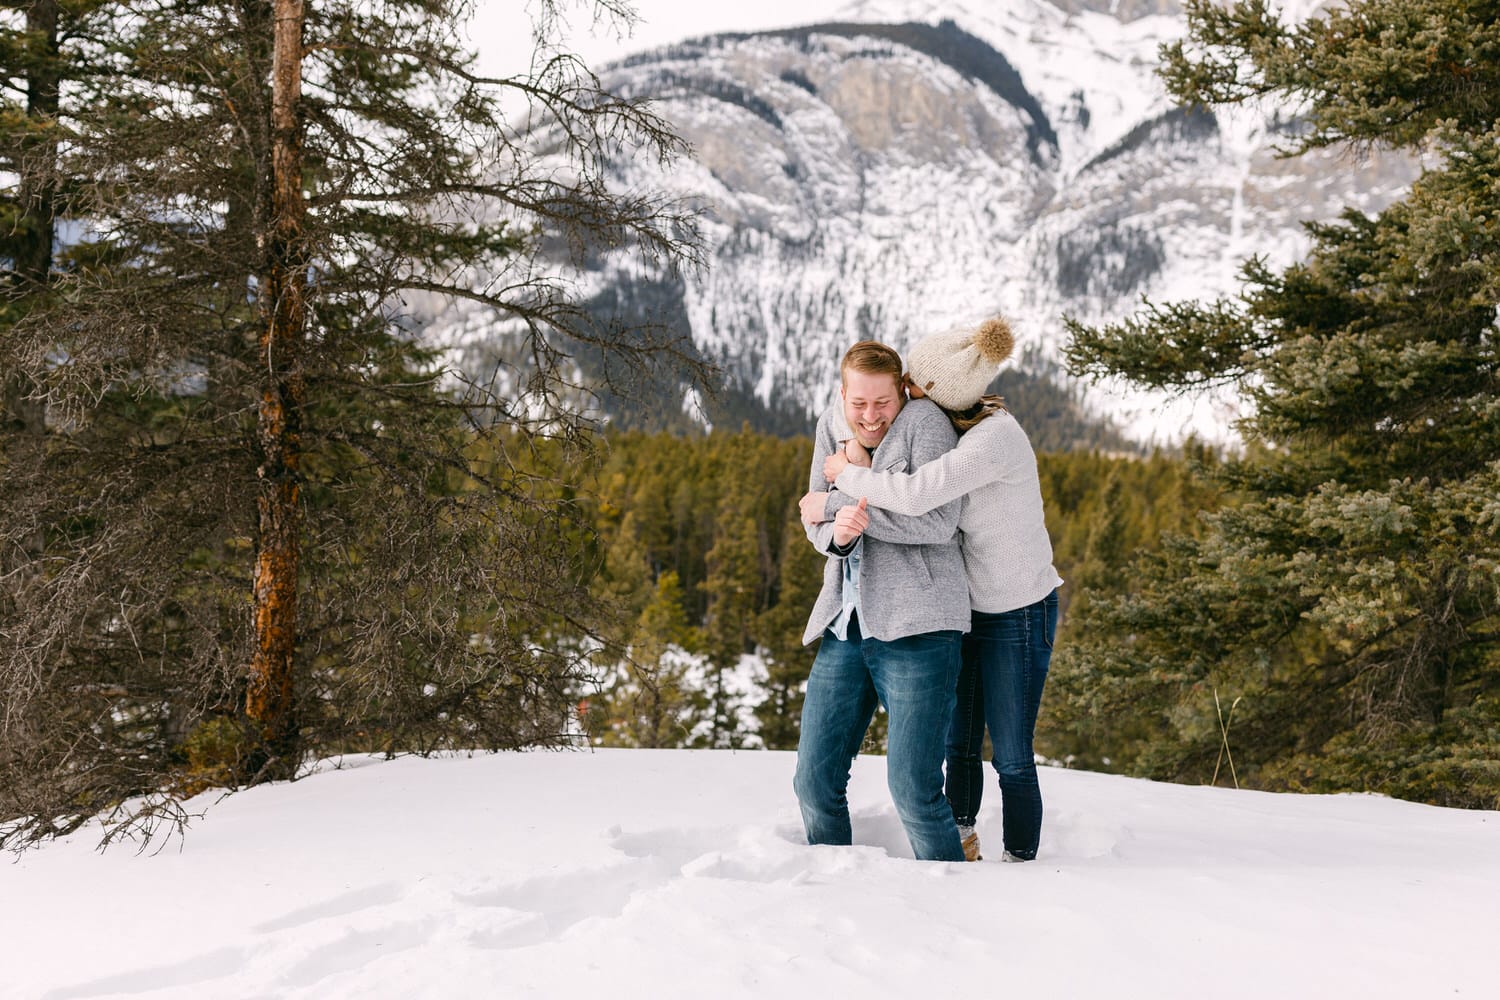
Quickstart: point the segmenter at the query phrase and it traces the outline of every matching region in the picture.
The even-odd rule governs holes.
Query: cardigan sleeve
[[[836,413],[829,411],[823,414],[818,422],[814,435],[815,444],[813,456],[809,471],[809,492],[825,491],[834,488],[822,475],[823,460],[837,448],[834,425],[840,422]],[[841,548],[833,542],[834,523],[830,519],[813,525],[803,525],[805,534],[816,550],[825,555],[847,556],[854,544]]]
[[[837,488],[851,496],[868,498],[868,505],[902,515],[917,516],[964,496],[975,489],[1000,478],[1000,470],[979,438],[971,433],[960,439],[956,447],[911,472],[880,472],[857,466],[848,466],[838,475]]]

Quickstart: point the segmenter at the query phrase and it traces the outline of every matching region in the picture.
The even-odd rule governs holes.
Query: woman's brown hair
[[[962,434],[993,414],[1005,410],[1003,397],[996,395],[984,395],[973,405],[962,411],[943,410],[957,432]]]

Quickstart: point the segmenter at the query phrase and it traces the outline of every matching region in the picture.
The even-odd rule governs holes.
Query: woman
[[[999,366],[1014,349],[1009,324],[994,317],[975,329],[963,329],[927,336],[910,351],[906,386],[913,397],[926,396],[943,408],[961,436],[954,450],[910,473],[871,472],[870,455],[853,440],[825,461],[825,476],[838,489],[894,513],[917,516],[958,497],[966,497],[959,527],[972,611],[971,633],[965,636],[956,710],[948,735],[946,792],[970,861],[980,858],[975,824],[983,789],[981,749],[985,724],[989,727],[1002,798],[1004,861],[1034,860],[1040,840],[1042,803],[1033,753],[1033,733],[1055,636],[1059,579],[1052,563],[1035,456],[1026,435],[998,397],[984,395]],[[821,518],[822,493],[804,497],[804,517]]]

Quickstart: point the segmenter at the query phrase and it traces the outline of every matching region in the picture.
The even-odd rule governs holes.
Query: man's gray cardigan
[[[895,515],[871,506],[860,566],[860,629],[863,635],[885,641],[941,630],[970,630],[970,607],[967,580],[956,534],[963,501],[959,498],[920,516]],[[822,587],[803,636],[804,645],[816,640],[838,615],[842,606],[843,560],[833,544],[833,516],[843,506],[857,504],[859,497],[839,492],[823,476],[823,461],[851,436],[838,402],[818,420],[809,486],[811,491],[832,491],[825,507],[828,520],[805,529],[818,551],[828,554]],[[928,399],[907,401],[871,458],[874,471],[911,471],[951,450],[958,438],[946,415]]]

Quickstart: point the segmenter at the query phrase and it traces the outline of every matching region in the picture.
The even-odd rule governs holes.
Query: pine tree
[[[1428,0],[1364,0],[1326,11],[1300,25],[1285,25],[1263,0],[1220,6],[1193,0],[1187,41],[1166,48],[1164,77],[1185,102],[1242,103],[1270,95],[1299,102],[1304,126],[1289,152],[1340,144],[1378,144],[1429,155],[1432,163],[1406,198],[1373,218],[1349,210],[1339,222],[1308,226],[1314,245],[1306,260],[1275,274],[1258,259],[1246,263],[1241,295],[1212,303],[1149,304],[1138,317],[1099,330],[1074,325],[1068,360],[1077,374],[1125,376],[1143,385],[1179,389],[1208,385],[1235,386],[1254,408],[1242,425],[1246,452],[1214,472],[1234,502],[1209,517],[1202,538],[1180,538],[1138,567],[1138,592],[1096,603],[1075,630],[1073,654],[1090,677],[1074,707],[1104,717],[1125,712],[1153,731],[1125,763],[1141,773],[1206,780],[1225,741],[1231,743],[1240,777],[1268,787],[1374,790],[1451,805],[1500,806],[1500,655],[1496,651],[1500,569],[1500,414],[1496,324],[1500,280],[1500,19],[1494,5]],[[1231,730],[1214,706],[1241,699]]]
[[[43,302],[52,278],[59,209],[57,160],[62,124],[61,85],[69,70],[71,52],[64,52],[62,37],[71,24],[56,2],[41,0],[4,13],[0,22],[0,66],[4,66],[4,85],[0,92],[0,114],[6,142],[0,148],[0,173],[5,179],[0,200],[0,259],[4,260],[2,297],[0,301],[0,330],[7,330],[27,311]],[[0,372],[0,416],[15,429],[40,433],[43,419],[36,401],[27,398],[30,388],[17,371]]]
[[[760,586],[761,551],[756,526],[749,512],[742,469],[720,480],[726,489],[718,505],[716,540],[704,558],[707,575],[703,586],[708,601],[704,627],[705,645],[710,667],[706,683],[712,715],[712,727],[704,742],[713,747],[738,747],[744,745],[747,734],[742,731],[740,712],[745,693],[737,688],[736,676],[742,657],[752,649]]]
[[[637,619],[652,597],[652,568],[646,548],[639,536],[639,517],[635,511],[628,511],[614,528],[605,553],[604,568],[600,583],[605,595],[622,613],[632,620]]]
[[[112,33],[111,5],[98,0],[36,0],[8,6],[0,15],[0,357],[13,348],[15,325],[30,313],[48,307],[55,275],[71,266],[81,254],[58,239],[60,229],[69,222],[72,179],[65,176],[59,150],[70,129],[74,109],[94,92],[94,72],[89,64],[102,48],[100,39]],[[28,479],[45,459],[46,405],[22,366],[8,365],[0,370],[0,465],[14,479]],[[12,551],[0,551],[0,574],[11,568],[21,570],[40,555],[43,541],[39,526],[32,524],[15,537],[20,544]]]
[[[795,514],[784,533],[780,562],[776,603],[758,618],[756,630],[766,654],[766,677],[761,683],[765,695],[754,708],[763,744],[768,749],[796,749],[799,740],[801,711],[806,683],[816,648],[802,645],[802,634],[821,586],[825,559],[808,543]]]
[[[67,268],[53,267],[43,306],[6,312],[0,364],[49,415],[45,461],[6,465],[0,548],[11,554],[40,528],[45,550],[0,581],[1,810],[30,818],[10,830],[16,840],[66,829],[131,796],[187,787],[194,747],[224,746],[226,772],[239,783],[290,776],[308,752],[520,746],[563,739],[589,645],[550,640],[597,629],[580,540],[585,514],[568,480],[587,459],[586,421],[564,407],[569,353],[583,344],[612,358],[611,371],[642,369],[677,345],[591,321],[541,251],[632,245],[669,263],[692,251],[692,220],[659,194],[609,192],[601,174],[611,155],[671,156],[681,145],[646,106],[613,98],[568,54],[547,48],[534,76],[484,80],[455,41],[462,4],[446,1],[155,0],[106,6],[110,31],[89,56],[89,87],[62,91],[75,99],[54,169],[36,156],[21,162],[19,189],[32,192],[51,174],[66,179],[66,213],[84,229]],[[534,362],[517,386],[452,386],[438,358],[412,334],[416,297],[471,301],[514,329]],[[508,125],[505,92],[532,100],[551,161],[539,164],[538,135]],[[5,117],[7,137],[38,123]]]
[[[1079,613],[1086,607],[1091,593],[1116,588],[1114,576],[1125,563],[1124,541],[1126,534],[1121,467],[1115,464],[1107,473],[1093,517],[1088,521],[1085,548],[1078,568],[1070,574],[1069,600],[1065,608],[1072,613]]]
[[[693,732],[712,722],[708,697],[694,681],[702,638],[687,622],[682,585],[676,573],[669,570],[660,576],[650,599],[643,608],[629,643],[629,659],[617,667],[597,711],[590,712],[590,729],[599,744],[651,748],[687,746]]]

